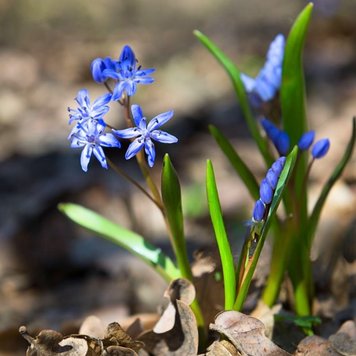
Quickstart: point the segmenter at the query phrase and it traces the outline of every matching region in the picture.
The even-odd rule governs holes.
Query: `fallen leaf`
[[[166,355],[169,356],[176,356],[183,355],[190,356],[197,355],[198,343],[198,331],[194,314],[188,305],[194,300],[195,294],[194,288],[189,281],[182,279],[177,279],[171,283],[164,294],[170,301],[165,311],[153,330],[144,333],[138,338],[145,343],[145,350],[156,356]],[[156,330],[160,331],[158,334]]]
[[[243,314],[236,311],[226,311],[217,316],[214,324],[210,324],[210,329],[217,331],[231,341],[241,355],[258,356],[266,356],[270,355],[277,356],[286,356],[290,354],[280,348],[265,336],[265,328],[263,323],[257,319]]]
[[[328,356],[340,356],[340,354],[333,349],[330,342],[318,336],[314,335],[313,336],[309,336],[300,341],[298,345],[297,349],[294,354],[294,356],[321,356],[319,355]]]
[[[356,327],[355,322],[350,320],[345,322],[340,328],[336,334],[330,336],[329,339],[333,348],[340,354],[344,356],[356,356]]]

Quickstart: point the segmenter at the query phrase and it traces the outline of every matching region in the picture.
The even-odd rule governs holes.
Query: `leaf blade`
[[[169,281],[182,276],[170,258],[165,255],[162,250],[150,244],[141,236],[107,219],[91,210],[76,204],[68,203],[60,203],[57,208],[71,220],[83,227],[89,230],[122,247],[137,256],[149,265],[153,267],[165,280]]]

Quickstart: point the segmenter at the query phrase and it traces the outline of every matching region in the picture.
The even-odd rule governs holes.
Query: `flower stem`
[[[128,181],[138,188],[141,192],[145,195],[161,210],[161,206],[160,203],[155,200],[139,183],[127,174],[120,168],[115,164],[108,158],[106,158],[111,168],[118,174],[123,177]]]

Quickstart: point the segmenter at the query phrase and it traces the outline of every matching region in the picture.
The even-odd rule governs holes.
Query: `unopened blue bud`
[[[270,168],[267,173],[266,178],[266,179],[270,185],[273,190],[276,188],[278,182],[279,174],[278,174]]]
[[[271,168],[278,176],[282,173],[281,172],[283,169],[286,159],[286,157],[282,156],[279,158],[272,164]]]
[[[263,219],[265,212],[266,207],[264,203],[260,200],[257,200],[254,207],[253,214],[253,219],[256,221],[260,221]]]
[[[108,70],[108,69],[112,70],[116,67],[112,59],[108,57],[104,58],[106,59],[98,58],[94,59],[91,64],[91,70],[93,78],[96,82],[101,83],[105,82],[108,78],[108,76],[103,74],[104,70]]]
[[[303,134],[300,139],[298,143],[298,146],[300,150],[308,150],[313,142],[314,140],[315,135],[315,131],[311,130]]]
[[[260,187],[260,198],[264,204],[270,204],[272,200],[273,196],[273,192],[272,188],[268,182],[266,178],[262,180]]]
[[[330,146],[330,142],[329,139],[325,138],[320,140],[315,143],[312,149],[312,155],[315,159],[319,159],[325,156],[328,151]]]
[[[289,135],[284,131],[280,131],[274,143],[280,155],[285,155],[288,153],[290,146],[290,142]]]
[[[275,143],[275,141],[277,138],[280,132],[280,128],[279,130],[272,122],[267,119],[263,118],[260,122],[268,137]]]

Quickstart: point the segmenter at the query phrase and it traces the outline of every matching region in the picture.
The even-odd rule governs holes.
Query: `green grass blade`
[[[218,192],[216,184],[213,166],[209,159],[207,162],[206,184],[208,204],[211,218],[219,251],[222,264],[224,285],[225,301],[225,310],[231,310],[234,304],[236,289],[236,283],[234,262],[230,246],[226,232],[221,209]]]
[[[240,77],[240,72],[231,59],[226,56],[220,48],[210,39],[198,30],[194,30],[194,34],[202,44],[206,47],[222,66],[228,74],[232,82],[235,92],[246,122],[251,134],[255,141],[265,161],[268,166],[272,163],[273,159],[267,148],[266,141],[262,138],[256,121],[251,111],[250,105],[245,90],[243,83]]]
[[[303,50],[307,31],[311,16],[313,4],[309,3],[296,19],[291,29],[287,39],[283,64],[282,77],[282,81],[280,93],[282,114],[283,126],[284,130],[288,133],[293,146],[297,143],[302,134],[307,130],[306,111],[306,104],[305,83],[302,59]]]
[[[185,239],[181,195],[181,189],[178,177],[167,153],[164,157],[163,164],[161,182],[162,199],[163,199],[165,213],[171,234],[173,248],[177,261],[178,267],[184,277],[192,281],[192,275],[187,253],[186,243]]]
[[[253,174],[242,159],[240,157],[234,148],[228,140],[222,133],[219,129],[212,125],[209,125],[210,132],[229,161],[246,186],[252,198],[256,201],[259,197],[259,186]]]
[[[322,209],[329,193],[332,187],[341,175],[346,165],[352,156],[355,144],[356,136],[356,119],[354,116],[352,126],[352,132],[350,140],[347,146],[344,154],[342,158],[325,184],[315,205],[313,209],[310,217],[307,224],[307,228],[306,232],[309,249],[311,248],[312,241],[316,230]]]
[[[234,310],[241,310],[241,309],[246,298],[251,281],[268,232],[270,226],[273,218],[275,217],[277,209],[279,205],[282,198],[283,193],[287,185],[295,164],[296,159],[298,150],[296,146],[292,151],[287,157],[284,167],[279,178],[278,182],[271,205],[267,218],[261,230],[261,233],[254,252],[252,256],[246,269],[246,271],[234,305]],[[254,236],[249,236],[250,240],[252,240]],[[251,228],[251,233],[255,232]]]
[[[70,219],[79,225],[122,247],[138,257],[152,267],[168,282],[182,276],[170,258],[165,255],[160,249],[150,244],[141,236],[107,219],[93,211],[76,204],[68,203],[62,203],[58,205],[59,210]]]

